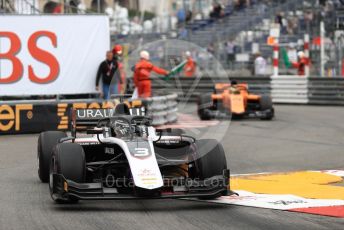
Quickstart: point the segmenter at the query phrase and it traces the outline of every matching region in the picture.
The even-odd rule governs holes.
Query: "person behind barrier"
[[[295,69],[296,67],[298,71],[298,75],[301,76],[305,75],[305,69],[307,61],[307,57],[306,59],[304,52],[303,51],[299,51],[298,54],[298,58],[299,58],[298,62],[296,62],[292,63],[292,64]]]
[[[112,51],[113,55],[113,59],[116,63],[117,62],[119,72],[121,80],[119,84],[118,85],[118,93],[121,93],[125,91],[126,74],[125,73],[124,66],[122,62],[122,57],[123,51],[122,46],[117,44],[117,45],[114,46]]]
[[[167,75],[170,73],[169,72],[163,69],[153,65],[149,60],[150,56],[148,52],[144,50],[140,52],[140,61],[135,65],[134,72],[134,83],[138,90],[138,96],[141,98],[146,98],[151,97],[152,93],[151,92],[151,85],[150,72],[152,71],[160,75]]]
[[[256,76],[262,76],[266,75],[266,61],[259,52],[256,55],[256,57],[254,61],[254,72]]]
[[[184,76],[188,77],[192,77],[195,76],[196,65],[193,59],[192,58],[190,51],[186,51],[185,53],[187,61],[184,67]]]
[[[109,99],[110,94],[118,94],[118,83],[121,82],[119,71],[117,71],[118,67],[117,62],[114,62],[113,58],[113,54],[112,51],[107,51],[106,54],[106,60],[100,63],[97,73],[96,80],[96,90],[100,92],[99,85],[100,77],[102,80],[102,88],[101,95],[105,100]],[[114,85],[115,84],[113,88],[112,86],[110,91],[110,85],[113,81]]]

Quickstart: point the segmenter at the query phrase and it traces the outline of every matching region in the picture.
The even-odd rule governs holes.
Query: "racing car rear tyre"
[[[227,167],[225,152],[222,145],[217,140],[213,139],[205,139],[201,140],[197,140],[196,143],[197,150],[200,158],[196,160],[196,164],[197,172],[199,179],[202,180],[213,177],[214,176],[223,175],[223,171],[228,168]],[[214,199],[222,195],[226,195],[226,191],[222,194],[217,194],[213,196],[205,196],[199,198],[201,199]]]
[[[261,111],[271,110],[270,111],[272,112],[268,114],[267,117],[261,119],[264,120],[271,120],[274,116],[274,110],[272,100],[270,96],[264,95],[262,96],[261,97],[259,103],[260,103],[260,107]]]
[[[46,131],[48,132],[43,132],[39,135],[38,142],[38,150],[37,154],[38,164],[38,175],[40,179],[43,183],[45,183],[49,182],[49,170],[53,147],[58,143],[59,139],[63,138],[68,136],[63,132],[59,131]]]
[[[83,149],[80,145],[73,143],[60,143],[54,148],[51,162],[50,173],[62,174],[65,179],[71,180],[78,183],[82,183],[85,182],[86,171],[85,154]],[[65,199],[60,199],[52,197],[56,203],[75,203],[79,200],[75,197],[69,197]],[[52,194],[53,188],[53,183],[54,182],[50,181],[49,186]],[[52,175],[49,179],[52,180]]]
[[[209,93],[211,94],[200,95],[198,99],[197,105],[198,107],[197,112],[198,110],[198,114],[201,120],[209,120],[213,117],[210,116],[208,111],[214,109],[214,106],[213,101],[211,95],[213,94]]]

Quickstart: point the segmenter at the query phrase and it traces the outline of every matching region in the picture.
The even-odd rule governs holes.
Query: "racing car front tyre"
[[[195,163],[196,163],[197,172],[196,173],[201,181],[214,176],[223,175],[223,171],[228,168],[227,167],[225,152],[222,145],[217,140],[213,139],[204,139],[196,141],[196,145],[199,156]],[[208,196],[198,197],[201,199],[214,199],[219,197],[222,195],[226,195],[227,191],[222,194],[217,194],[213,196]]]
[[[271,120],[274,116],[274,110],[272,100],[270,96],[264,95],[262,96],[261,97],[259,102],[260,106],[260,110],[263,111],[268,111],[266,110],[272,111],[268,113],[266,117],[260,119],[265,120]]]
[[[39,135],[38,142],[37,161],[38,159],[38,175],[40,179],[43,183],[45,183],[49,182],[49,170],[52,152],[52,151],[54,147],[58,142],[61,138],[67,137],[67,136],[64,132],[58,131],[46,131],[48,132],[43,132]]]
[[[54,201],[57,203],[78,203],[78,198],[70,196],[66,198],[60,199],[62,198],[56,198],[53,194],[53,189],[54,184],[53,179],[53,174],[59,174],[63,175],[65,179],[75,181],[73,182],[81,183],[85,182],[86,171],[85,154],[83,149],[80,145],[73,143],[61,143],[56,145],[53,151],[53,155],[51,160],[50,173],[50,182],[49,184],[50,192]]]
[[[209,111],[213,109],[214,109],[214,105],[212,99],[212,94],[207,94],[203,95],[200,95],[198,98],[197,104],[198,108],[197,107],[198,114],[201,120],[210,120],[212,117],[208,114],[210,114]]]

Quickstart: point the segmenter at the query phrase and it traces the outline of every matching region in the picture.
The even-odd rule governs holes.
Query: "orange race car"
[[[219,83],[215,84],[215,88],[214,93],[205,94],[199,96],[198,101],[198,114],[201,120],[218,119],[230,119],[231,117],[236,118],[252,117],[259,118],[263,120],[271,120],[274,116],[274,110],[272,102],[271,97],[266,95],[257,95],[249,93],[247,84],[238,84],[235,80],[230,83]]]

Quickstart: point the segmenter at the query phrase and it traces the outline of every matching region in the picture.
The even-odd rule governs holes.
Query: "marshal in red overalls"
[[[141,59],[135,66],[134,77],[134,83],[136,88],[137,86],[138,90],[138,94],[140,98],[145,98],[150,97],[152,96],[151,89],[151,84],[150,75],[151,71],[161,75],[168,75],[168,71],[153,65],[149,60],[149,53],[146,51],[141,51],[140,55]]]

